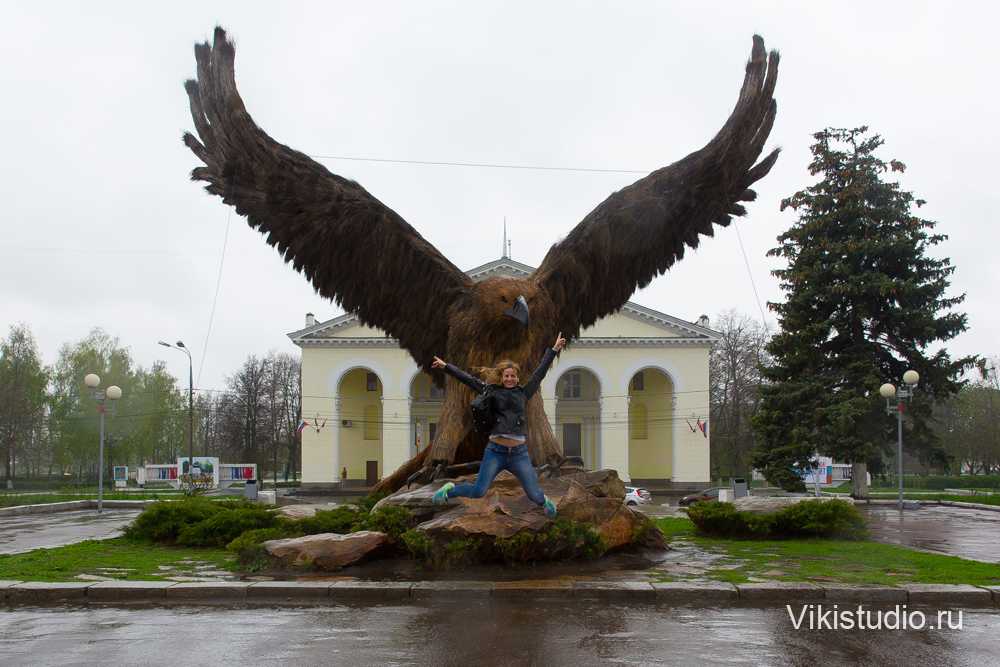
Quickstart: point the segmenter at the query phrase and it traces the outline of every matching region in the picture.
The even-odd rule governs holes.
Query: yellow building
[[[619,312],[584,330],[552,367],[541,388],[547,414],[566,455],[580,455],[588,468],[614,468],[624,480],[651,486],[684,488],[706,485],[709,480],[709,431],[698,429],[698,420],[707,421],[709,402],[709,351],[719,334],[709,329],[706,317],[693,324],[630,302]],[[393,471],[432,440],[442,402],[442,390],[436,388],[408,354],[382,332],[362,325],[355,315],[348,314],[320,323],[309,313],[305,328],[287,335],[302,349],[302,415],[309,424],[302,433],[302,480],[305,487],[328,487],[335,484],[366,486]],[[527,277],[535,269],[505,257],[468,271],[474,280],[499,276]]]

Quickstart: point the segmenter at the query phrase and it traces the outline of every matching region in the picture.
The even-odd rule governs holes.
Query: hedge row
[[[694,503],[688,510],[688,515],[699,531],[704,534],[718,537],[772,539],[799,537],[833,537],[849,539],[860,539],[867,534],[866,522],[852,503],[841,500],[822,501],[808,500],[794,504],[775,512],[765,513],[755,513],[737,510],[733,503],[707,502]]]

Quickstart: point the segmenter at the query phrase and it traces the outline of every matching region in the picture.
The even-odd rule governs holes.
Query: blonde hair
[[[489,384],[500,384],[504,370],[509,369],[513,369],[520,378],[521,370],[519,364],[509,359],[505,359],[496,364],[494,367],[480,367],[477,372],[483,380]]]

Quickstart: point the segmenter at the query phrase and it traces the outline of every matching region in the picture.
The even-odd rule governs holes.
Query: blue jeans
[[[545,496],[539,485],[537,474],[530,458],[526,444],[513,447],[502,446],[491,442],[486,447],[475,484],[465,483],[458,484],[448,493],[448,497],[462,497],[479,498],[483,497],[491,484],[501,470],[508,470],[519,480],[528,498],[539,505],[544,505]]]

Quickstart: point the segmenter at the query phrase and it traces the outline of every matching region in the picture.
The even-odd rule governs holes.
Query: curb
[[[0,508],[0,517],[9,516],[17,516],[33,514],[44,514],[97,508],[97,499],[83,499],[82,500],[68,501],[31,505],[23,505],[12,507]],[[141,509],[151,504],[160,501],[149,499],[147,500],[103,500],[104,509]]]
[[[155,605],[299,605],[321,603],[379,604],[417,600],[518,600],[573,599],[654,604],[669,606],[718,607],[736,604],[755,607],[782,607],[787,604],[814,602],[824,600],[872,605],[909,604],[942,607],[1000,607],[1000,586],[982,587],[967,585],[911,584],[894,587],[786,582],[731,584],[719,582],[677,582],[532,580],[495,582],[483,581],[349,581],[185,582],[116,580],[93,583],[81,582],[34,582],[0,581],[0,601],[9,607],[51,604],[104,605],[148,604]]]

